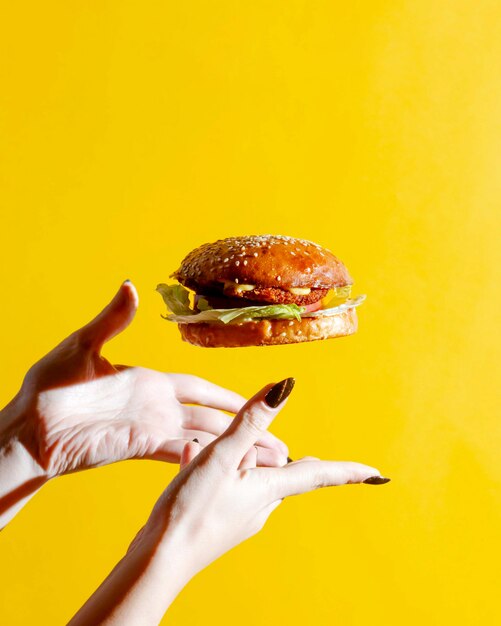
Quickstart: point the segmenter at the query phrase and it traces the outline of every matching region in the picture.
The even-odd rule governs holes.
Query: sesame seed
[[[281,276],[277,276],[277,281],[281,281]]]
[[[258,252],[254,252],[253,255],[254,257],[258,257]]]
[[[248,261],[246,260],[244,260],[243,263],[244,266],[248,264]]]
[[[237,278],[236,277],[234,281],[237,285],[239,283],[239,279]]]
[[[225,263],[227,263],[229,260],[229,258],[227,257],[222,261]]]
[[[235,267],[236,265],[237,267],[240,265],[240,261],[237,260],[235,263]]]

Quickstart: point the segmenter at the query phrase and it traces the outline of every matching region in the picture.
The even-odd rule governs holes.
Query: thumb
[[[120,287],[117,293],[108,305],[90,322],[77,332],[83,345],[88,348],[99,352],[103,345],[108,341],[121,332],[130,324],[134,317],[138,306],[138,297],[137,292],[133,284],[127,279]]]

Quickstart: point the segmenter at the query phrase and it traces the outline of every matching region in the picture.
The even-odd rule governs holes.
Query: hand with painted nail
[[[359,483],[380,484],[388,481],[374,468],[356,463],[321,461],[310,456],[281,467],[257,468],[254,444],[263,437],[271,423],[283,406],[293,387],[294,379],[287,379],[275,385],[265,387],[244,406],[224,433],[202,451],[196,442],[188,442],[183,450],[180,472],[158,500],[148,521],[131,545],[127,554],[70,624],[84,626],[101,624],[126,626],[140,624],[144,626],[158,624],[167,608],[180,590],[196,573],[223,554],[259,531],[272,513],[286,497],[303,493],[322,487]]]
[[[6,524],[36,490],[49,478],[126,459],[145,458],[178,463],[187,440],[197,438],[202,447],[211,442],[228,427],[232,419],[223,411],[236,413],[246,401],[240,395],[195,376],[163,373],[143,368],[112,365],[101,354],[102,346],[128,326],[134,317],[138,302],[137,294],[133,285],[127,280],[108,306],[90,323],[73,333],[29,370],[18,394],[0,414],[0,527]],[[287,446],[267,433],[258,442],[258,462],[263,465],[281,465],[286,462]]]

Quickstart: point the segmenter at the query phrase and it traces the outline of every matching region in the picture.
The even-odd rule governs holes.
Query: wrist
[[[30,451],[27,441],[27,427],[28,423],[25,415],[14,401],[0,412],[0,528],[6,525],[35,492],[48,480],[46,473]]]
[[[173,522],[165,524],[160,528],[152,526],[149,521],[134,541],[129,549],[128,553],[135,551],[140,552],[150,560],[152,569],[156,570],[170,582],[174,581],[178,593],[200,569],[197,565],[196,559],[190,542],[183,529]]]
[[[122,626],[140,624],[158,624],[170,605],[192,576],[189,569],[185,567],[182,548],[173,536],[161,537],[147,525],[137,535],[123,558],[93,595],[70,622],[70,626],[86,626],[97,624],[109,626]]]

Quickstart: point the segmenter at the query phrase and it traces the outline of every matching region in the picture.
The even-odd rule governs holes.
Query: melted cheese
[[[297,287],[299,288],[289,288],[288,291],[294,295],[298,296],[302,296],[307,295],[311,292],[311,288],[301,288]]]
[[[226,281],[224,285],[224,289],[230,289],[235,291],[239,293],[249,291],[251,291],[255,289],[255,285],[247,284],[239,284],[235,282],[231,281]]]

